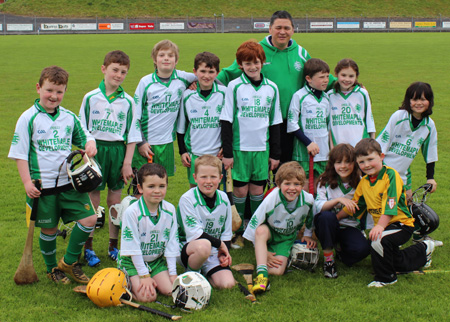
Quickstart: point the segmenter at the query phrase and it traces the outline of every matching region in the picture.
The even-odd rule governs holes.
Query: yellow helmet
[[[126,274],[122,271],[116,268],[106,268],[99,271],[92,277],[87,286],[86,293],[90,300],[99,307],[105,307],[121,305],[120,299],[123,298],[131,301],[131,294],[127,288]]]

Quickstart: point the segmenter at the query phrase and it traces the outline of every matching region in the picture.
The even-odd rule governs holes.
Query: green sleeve
[[[217,77],[217,78],[224,86],[228,86],[228,83],[233,80],[237,78],[242,74],[242,70],[239,67],[239,66],[235,60],[232,65],[228,66],[230,67],[223,68]]]

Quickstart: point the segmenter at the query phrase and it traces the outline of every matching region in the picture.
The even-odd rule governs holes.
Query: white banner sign
[[[97,28],[97,27],[96,23],[75,23],[73,24],[72,25],[72,30],[96,30]]]
[[[61,24],[56,23],[52,23],[50,24],[42,24],[40,25],[40,29],[44,31],[49,30],[71,30],[72,26],[71,24],[67,23],[59,23]]]
[[[31,24],[7,24],[6,29],[8,31],[33,31],[33,25]]]
[[[0,31],[3,31],[3,24],[0,24]]]
[[[268,22],[254,22],[254,29],[269,29],[270,23]]]
[[[386,27],[386,22],[364,22],[363,24],[363,28],[370,29],[385,29]]]
[[[185,29],[185,25],[182,21],[181,23],[160,23],[160,30],[183,30]]]
[[[313,29],[332,29],[333,27],[333,22],[311,22],[310,24],[310,28]]]
[[[442,24],[442,28],[450,28],[450,21],[443,21]]]
[[[340,29],[359,29],[360,26],[359,22],[337,22],[337,28]]]

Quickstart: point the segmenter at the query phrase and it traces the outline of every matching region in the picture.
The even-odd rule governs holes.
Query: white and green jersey
[[[55,116],[50,116],[39,103],[37,99],[33,106],[24,112],[18,119],[15,130],[8,157],[12,159],[18,159],[28,161],[31,179],[41,179],[43,189],[55,188],[56,179],[59,175],[58,183],[58,187],[69,184],[69,179],[64,165],[59,172],[60,166],[72,151],[72,144],[80,148],[84,148],[87,141],[95,140],[89,132],[83,128],[79,119],[74,113],[60,106],[57,108],[57,112]]]
[[[160,145],[170,143],[174,141],[176,136],[176,125],[177,117],[179,112],[182,95],[188,85],[197,79],[194,74],[178,70],[174,70],[168,82],[162,83],[156,72],[143,77],[138,84],[135,94],[135,100],[137,108],[138,117],[141,122],[141,130],[145,138],[150,145]]]
[[[225,192],[218,190],[216,192],[216,201],[213,209],[209,209],[197,186],[189,190],[181,196],[177,210],[177,215],[178,231],[181,249],[185,244],[198,238],[204,233],[206,233],[215,238],[225,241],[230,241],[232,237],[232,221],[231,206],[228,198]],[[217,254],[217,249],[213,247],[211,255]]]
[[[253,215],[244,233],[243,237],[255,243],[255,231],[260,224],[265,224],[280,235],[285,236],[287,241],[295,237],[304,224],[306,225],[304,236],[312,237],[313,223],[313,212],[314,196],[302,190],[293,207],[289,207],[288,203],[278,187],[276,187],[265,198]]]
[[[219,117],[225,101],[225,87],[214,82],[212,90],[208,97],[203,97],[200,92],[200,88],[197,84],[197,90],[186,90],[183,94],[178,120],[177,132],[181,134],[185,134],[185,145],[188,152],[198,156],[208,154],[217,155],[221,147],[221,130]]]
[[[158,210],[158,216],[151,216],[142,196],[139,200],[128,207],[125,212],[122,219],[121,246],[120,252],[121,256],[127,256],[142,255],[144,262],[152,262],[162,256],[169,257],[176,257],[180,255],[179,250],[177,231],[177,224],[175,212],[175,207],[170,203],[164,200],[160,204]]]
[[[233,123],[233,149],[240,151],[267,151],[269,148],[269,127],[283,122],[280,108],[278,87],[275,84],[264,76],[260,86],[256,87],[250,82],[244,73],[241,76],[230,82],[226,90],[225,105],[219,119]]]
[[[429,117],[423,118],[417,128],[413,128],[411,117],[407,110],[397,110],[390,118],[386,126],[377,137],[377,141],[381,144],[382,151],[385,155],[384,162],[387,166],[391,167],[398,171],[404,183],[406,183],[408,169],[421,148],[425,163],[438,162],[437,141],[437,132],[434,121]]]
[[[292,98],[289,109],[287,127],[287,133],[294,132],[301,129],[308,138],[319,146],[320,152],[314,158],[314,162],[323,161],[328,160],[329,146],[329,128],[330,112],[329,97],[324,91],[319,99],[313,94],[308,86],[304,86],[303,88],[296,92]],[[309,161],[309,155],[306,146],[299,140],[295,136],[294,141],[293,160],[300,161]]]
[[[333,144],[348,143],[354,146],[363,138],[368,138],[370,133],[375,133],[375,126],[372,113],[371,102],[368,92],[357,84],[347,95],[334,89],[328,92],[331,107],[330,116],[330,132]]]
[[[343,183],[339,179],[338,185],[334,190],[327,184],[324,186],[317,185],[317,194],[316,198],[314,202],[314,215],[316,215],[322,211],[322,207],[326,202],[337,198],[344,197],[350,200],[352,199],[355,192],[355,189],[348,185]],[[359,222],[353,217],[348,217],[340,220],[339,222],[341,226],[361,228]],[[331,211],[337,214],[343,207],[339,202]]]
[[[91,91],[84,96],[81,106],[79,116],[82,123],[97,140],[110,141],[124,141],[128,143],[139,142],[143,139],[140,132],[140,126],[135,111],[134,99],[126,93],[120,85],[117,91],[108,97],[106,94],[104,81],[102,81],[97,89]]]

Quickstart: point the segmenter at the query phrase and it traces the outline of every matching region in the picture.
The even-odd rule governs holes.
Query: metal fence
[[[111,18],[95,18],[91,19],[27,17],[12,16],[4,14],[0,26],[0,33],[4,35],[11,34],[38,34],[105,33],[222,33],[239,32],[246,33],[261,32],[268,33],[270,17],[227,18],[222,14],[215,14],[211,17],[197,18],[187,16],[183,18],[171,19],[158,17],[133,19],[125,17],[121,19]],[[446,17],[424,18],[415,17],[403,18],[393,18],[389,17],[373,18],[360,17],[346,18],[314,18],[306,16],[294,18],[294,27],[297,32],[417,32],[450,32],[450,18]]]

